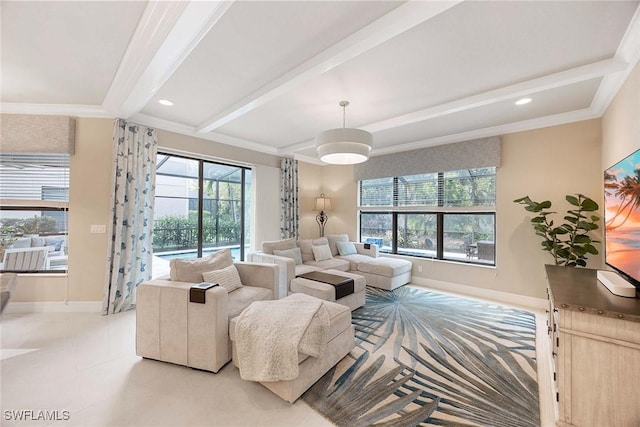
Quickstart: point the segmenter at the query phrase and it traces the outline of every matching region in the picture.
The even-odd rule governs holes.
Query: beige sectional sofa
[[[310,271],[320,271],[329,269],[350,272],[365,277],[367,285],[389,290],[397,288],[410,282],[412,265],[410,261],[398,258],[380,257],[377,245],[349,241],[348,235],[331,235],[315,239],[308,239],[296,240],[292,238],[275,241],[262,242],[262,251],[251,253],[247,256],[251,262],[272,263],[280,266],[281,281],[287,283],[289,287],[293,278]],[[329,254],[325,251],[318,248],[328,246]]]
[[[136,353],[140,356],[209,371],[216,372],[232,359],[231,344],[229,338],[229,321],[238,315],[254,301],[278,299],[281,286],[278,273],[278,266],[245,262],[233,262],[229,251],[225,250],[207,257],[194,260],[171,260],[171,276],[154,279],[139,285],[137,289],[136,324]],[[242,287],[232,290],[226,285],[227,279],[216,280],[220,285],[205,291],[205,303],[190,302],[190,290],[194,285],[204,281],[203,274],[226,269],[231,265],[235,266]]]

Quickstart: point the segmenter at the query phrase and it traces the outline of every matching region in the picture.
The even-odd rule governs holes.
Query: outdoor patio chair
[[[33,271],[44,270],[46,266],[48,248],[44,247],[31,247],[29,248],[9,248],[4,250],[2,265],[2,269],[6,271]]]

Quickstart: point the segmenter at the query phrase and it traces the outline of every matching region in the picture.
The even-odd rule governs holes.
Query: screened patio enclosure
[[[245,251],[250,242],[249,221],[251,186],[251,169],[244,167],[167,154],[159,153],[157,158],[153,237],[153,252],[155,256],[163,259],[200,257],[224,248],[230,248],[235,260],[243,260]]]

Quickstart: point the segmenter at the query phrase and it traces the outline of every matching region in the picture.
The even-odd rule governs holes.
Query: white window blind
[[[64,207],[68,204],[69,196],[69,167],[70,155],[49,153],[39,154],[14,154],[0,153],[0,197],[3,205],[12,205],[54,207]]]

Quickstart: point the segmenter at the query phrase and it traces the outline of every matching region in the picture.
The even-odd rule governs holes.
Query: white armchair
[[[196,283],[170,280],[168,276],[140,284],[137,289],[136,324],[136,354],[145,358],[159,360],[214,372],[218,372],[231,358],[231,346],[229,338],[229,321],[238,315],[254,301],[275,299],[279,286],[279,274],[277,265],[235,262],[243,286],[229,293],[221,285],[205,291],[205,303],[189,302],[190,288]]]

